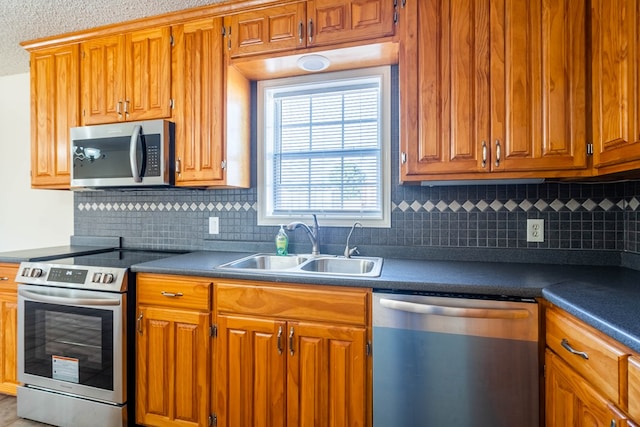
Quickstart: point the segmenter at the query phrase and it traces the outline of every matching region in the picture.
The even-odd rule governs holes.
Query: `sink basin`
[[[284,270],[300,265],[308,259],[306,256],[296,255],[288,255],[284,256],[265,254],[256,254],[219,266],[223,268],[249,269],[264,270]]]
[[[376,257],[361,257],[347,258],[331,255],[294,255],[280,256],[272,254],[263,254],[259,253],[235,260],[219,266],[218,268],[228,270],[258,272],[268,274],[290,274],[311,276],[316,275],[348,276],[365,277],[378,277],[381,272],[383,259]]]
[[[370,275],[379,276],[381,266],[381,262],[376,262],[375,259],[348,258],[328,257],[324,257],[310,260],[300,267],[301,270],[308,272],[327,273],[331,274],[354,275]]]

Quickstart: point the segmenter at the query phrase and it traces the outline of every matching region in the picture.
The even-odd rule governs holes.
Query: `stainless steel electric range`
[[[178,253],[119,249],[106,252],[41,262],[21,262],[16,281],[18,285],[18,379],[25,385],[18,387],[18,416],[58,426],[100,426],[109,427],[134,425],[134,383],[127,378],[134,378],[134,339],[135,279],[129,269],[131,265],[172,256]]]

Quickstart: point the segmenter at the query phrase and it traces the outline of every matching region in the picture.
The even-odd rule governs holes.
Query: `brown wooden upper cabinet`
[[[395,0],[308,0],[310,1],[286,4],[263,9],[249,11],[229,16],[225,20],[225,33],[227,37],[227,48],[232,58],[250,55],[283,51],[379,38],[393,35],[395,31]]]
[[[401,12],[400,86],[401,112],[401,181],[544,177],[587,174],[586,137],[586,12],[583,0],[533,0],[525,2],[498,0],[479,2],[432,0],[408,0]]]
[[[108,123],[129,120],[145,120],[171,117],[171,28],[164,26],[87,40],[81,44],[82,57],[81,76],[82,100],[82,123],[86,125]]]
[[[176,123],[176,137],[175,144],[176,170],[175,181],[178,186],[236,187],[248,188],[250,184],[250,144],[249,137],[250,85],[248,80],[232,67],[227,67],[223,51],[222,28],[222,18],[207,18],[173,26],[174,43],[173,52],[173,97],[175,104],[172,120]]]
[[[69,128],[80,125],[79,106],[79,49],[78,44],[49,48],[32,52],[30,59],[31,119],[31,186],[37,188],[68,189],[70,184],[70,163]]]
[[[593,128],[593,166],[601,173],[616,172],[640,168],[640,0],[593,0],[591,4],[592,36],[592,55],[591,64],[592,68]]]

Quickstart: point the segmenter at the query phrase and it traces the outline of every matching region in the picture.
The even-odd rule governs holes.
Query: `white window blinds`
[[[353,84],[325,89],[314,89],[275,95],[274,100],[274,133],[273,178],[274,186],[273,199],[274,213],[294,210],[311,213],[324,212],[376,212],[381,210],[380,191],[381,148],[380,131],[380,89],[377,83]]]
[[[316,213],[323,224],[350,226],[355,220],[368,222],[369,226],[388,227],[390,223],[389,167],[389,67],[375,68],[259,82],[258,87],[258,173],[258,223],[268,225],[285,223],[292,219]]]

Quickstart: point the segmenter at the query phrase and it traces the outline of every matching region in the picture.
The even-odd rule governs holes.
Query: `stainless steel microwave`
[[[123,187],[170,186],[174,180],[173,176],[174,124],[165,120],[150,120],[112,124],[75,127],[70,130],[71,146],[71,189],[92,189],[106,187],[118,188]]]

